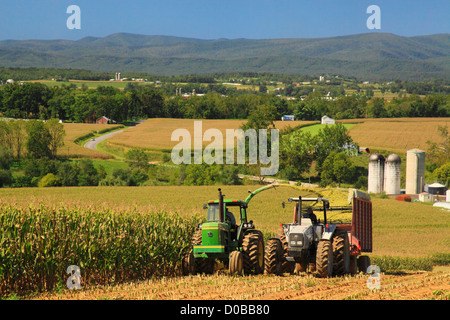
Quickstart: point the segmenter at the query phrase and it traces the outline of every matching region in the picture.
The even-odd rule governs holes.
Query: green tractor
[[[219,187],[219,199],[210,201],[204,205],[204,209],[207,209],[207,221],[198,225],[192,239],[192,245],[188,252],[184,254],[182,261],[182,271],[184,275],[200,273],[211,274],[215,272],[216,261],[228,267],[230,274],[236,275],[249,274],[260,274],[264,272],[264,241],[262,232],[255,229],[253,221],[248,221],[247,216],[248,203],[254,196],[262,191],[275,187],[274,185],[269,185],[256,190],[249,195],[245,200],[237,200],[225,199]],[[240,224],[236,223],[235,215],[240,217]]]

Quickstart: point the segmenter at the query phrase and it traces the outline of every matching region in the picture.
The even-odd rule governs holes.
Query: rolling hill
[[[62,40],[12,40],[0,41],[0,66],[9,67],[79,68],[99,72],[142,72],[164,75],[217,73],[242,71],[293,74],[337,74],[369,80],[385,80],[398,79],[419,80],[427,78],[450,78],[450,39],[448,34],[407,37],[384,33],[370,33],[327,38],[305,39],[218,39],[208,40],[167,36],[152,36],[122,33],[118,33],[103,38],[87,37],[76,41]]]

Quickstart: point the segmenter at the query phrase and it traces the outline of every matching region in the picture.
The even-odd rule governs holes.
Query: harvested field
[[[369,290],[366,283],[369,276],[361,273],[357,275],[324,279],[317,278],[312,275],[302,274],[298,276],[272,276],[262,275],[237,278],[222,274],[167,278],[136,282],[132,282],[115,286],[107,286],[87,288],[77,291],[66,291],[55,294],[44,294],[33,297],[34,299],[55,300],[61,299],[90,300],[142,299],[149,300],[273,300],[410,300],[426,299],[448,300],[450,296],[450,269],[442,267],[430,272],[406,272],[398,274],[381,274],[381,286],[379,290]]]

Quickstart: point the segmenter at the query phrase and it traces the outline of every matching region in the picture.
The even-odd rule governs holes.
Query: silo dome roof
[[[386,158],[386,162],[392,162],[401,163],[401,158],[396,154],[391,154]]]
[[[379,160],[383,161],[385,160],[383,156],[381,154],[375,153],[373,154],[369,157],[369,161],[379,161]]]

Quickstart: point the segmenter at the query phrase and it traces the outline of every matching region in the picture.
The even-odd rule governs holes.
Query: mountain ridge
[[[369,80],[414,79],[421,80],[425,78],[450,78],[450,43],[449,34],[440,34],[406,37],[388,33],[367,33],[335,37],[315,38],[242,39],[202,39],[157,35],[142,35],[121,32],[104,37],[87,37],[77,40],[8,40],[0,41],[0,66],[9,67],[85,68],[97,72],[143,72],[163,75],[216,73],[242,71],[300,74],[319,74],[328,73],[352,76]]]

